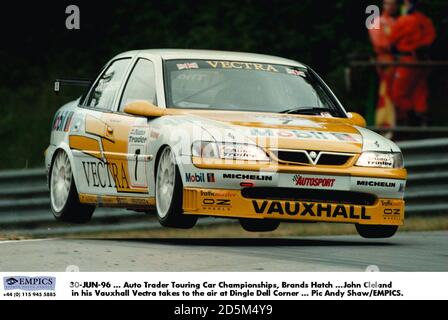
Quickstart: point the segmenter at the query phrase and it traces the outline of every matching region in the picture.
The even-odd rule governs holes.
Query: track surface
[[[0,271],[65,271],[67,266],[72,265],[78,266],[80,271],[364,271],[368,265],[377,265],[380,271],[448,271],[448,231],[424,233],[401,233],[391,239],[383,240],[367,240],[354,236],[308,237],[294,238],[230,239],[146,239],[106,240],[52,239],[21,241],[10,241],[0,242]]]

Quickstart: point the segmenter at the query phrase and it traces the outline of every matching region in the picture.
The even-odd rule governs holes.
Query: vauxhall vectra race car
[[[45,152],[53,215],[61,221],[80,223],[89,222],[96,206],[126,208],[138,211],[155,211],[160,223],[165,227],[192,228],[200,216],[237,218],[246,231],[274,231],[281,221],[354,223],[360,235],[369,238],[391,237],[404,222],[404,193],[407,174],[400,149],[392,142],[366,129],[364,119],[356,113],[348,113],[328,87],[312,69],[296,61],[264,55],[200,50],[141,50],[121,54],[110,60],[82,98],[60,107],[53,120],[50,145]]]

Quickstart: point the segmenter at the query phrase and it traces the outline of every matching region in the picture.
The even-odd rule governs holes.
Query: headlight
[[[404,162],[403,158],[402,153],[398,152],[397,153],[387,152],[363,152],[359,158],[356,164],[358,166],[367,167],[390,168],[404,168]]]
[[[216,159],[236,160],[253,161],[260,161],[269,162],[270,160],[265,151],[255,145],[248,144],[232,143],[224,143],[201,141],[196,141],[192,146],[192,155],[196,157]]]

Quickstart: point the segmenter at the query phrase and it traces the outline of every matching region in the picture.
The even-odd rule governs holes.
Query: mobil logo
[[[211,183],[215,182],[215,177],[213,173],[206,173],[208,174],[202,173],[186,173],[186,182],[195,183],[203,183],[207,182]]]

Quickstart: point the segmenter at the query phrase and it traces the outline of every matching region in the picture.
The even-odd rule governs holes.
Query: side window
[[[156,92],[155,83],[154,66],[152,62],[148,60],[142,58],[138,60],[131,73],[128,81],[124,90],[120,105],[120,111],[123,111],[125,105],[133,101],[140,100],[145,100],[150,102],[156,105]]]
[[[125,73],[130,62],[130,59],[121,59],[113,62],[103,73],[98,81],[92,89],[86,103],[87,106],[92,107],[103,109],[111,109],[115,97],[122,81]]]

